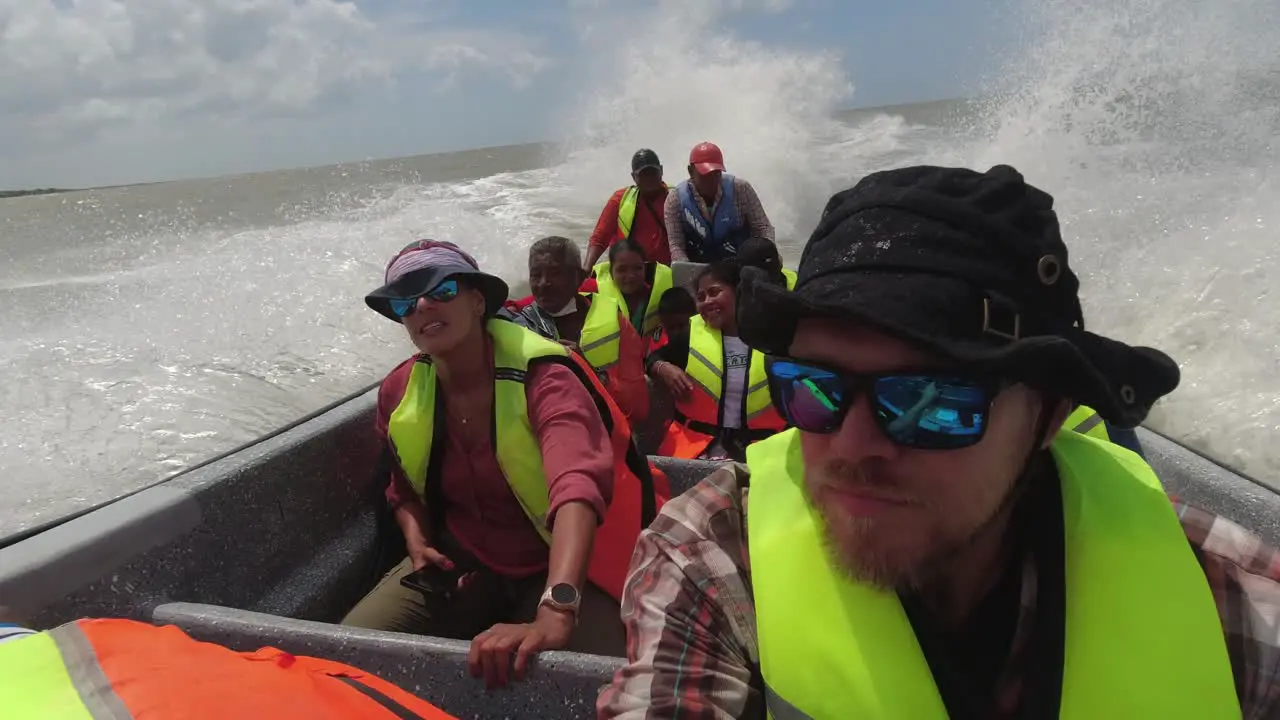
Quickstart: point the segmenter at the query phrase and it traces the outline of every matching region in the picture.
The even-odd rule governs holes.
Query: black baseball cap
[[[802,254],[794,291],[786,291],[757,268],[744,268],[737,313],[744,342],[766,353],[786,354],[800,320],[807,317],[845,319],[865,324],[944,358],[1066,397],[1095,409],[1105,420],[1121,427],[1133,427],[1144,420],[1154,402],[1175,389],[1181,377],[1176,362],[1156,349],[1133,346],[1086,331],[1078,295],[1079,281],[1070,268],[1051,195],[1026,183],[1016,169],[1000,164],[983,173],[963,168],[916,166],[874,173],[831,198]]]
[[[649,168],[662,169],[662,165],[656,152],[650,149],[645,148],[636,151],[631,160],[631,168],[633,174]]]

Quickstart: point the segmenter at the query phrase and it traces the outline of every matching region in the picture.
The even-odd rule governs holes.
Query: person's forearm
[[[667,335],[667,343],[651,351],[646,358],[646,372],[652,377],[657,377],[655,371],[660,369],[661,363],[666,362],[682,370],[687,365],[689,352],[689,343],[686,337],[671,338]]]
[[[429,528],[426,518],[425,505],[420,502],[410,501],[401,504],[394,509],[395,518],[405,538],[407,544],[421,543],[430,547],[430,535]]]
[[[548,587],[560,583],[569,583],[580,590],[584,585],[592,551],[596,530],[600,520],[594,508],[586,502],[570,501],[556,510],[551,543],[547,582]]]
[[[673,201],[670,196],[664,208],[664,224],[667,232],[669,249],[673,261],[688,261],[683,230],[679,216],[679,206],[678,201]]]
[[[776,234],[775,229],[771,222],[764,213],[762,209],[756,221],[756,226],[753,233],[754,236],[766,238],[776,242]]]
[[[686,252],[683,232],[678,230],[674,232],[668,226],[668,241],[672,262],[684,262],[688,261],[688,256]]]
[[[589,273],[603,253],[606,248],[603,244],[598,245],[592,244],[588,246],[583,269]]]
[[[736,206],[740,214],[745,220],[750,236],[766,238],[772,241],[776,241],[775,230],[754,187],[743,179],[737,178],[735,185],[737,194]]]

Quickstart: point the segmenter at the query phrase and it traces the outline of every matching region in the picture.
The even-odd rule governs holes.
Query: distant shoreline
[[[56,194],[76,191],[72,188],[38,188],[36,189],[12,190],[0,190],[0,199],[13,198],[27,196]]]

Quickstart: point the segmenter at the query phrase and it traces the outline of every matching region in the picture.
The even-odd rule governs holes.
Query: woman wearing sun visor
[[[509,653],[519,647],[515,673],[521,674],[528,652],[565,647],[597,654],[622,654],[625,639],[618,622],[618,598],[635,538],[657,509],[648,467],[631,442],[630,428],[585,359],[509,321],[493,318],[509,293],[505,281],[480,271],[475,260],[452,243],[425,240],[412,243],[393,258],[385,274],[385,285],[366,296],[368,306],[403,326],[419,353],[388,374],[378,395],[377,430],[391,463],[387,498],[405,538],[408,556],[349,613],[343,624],[472,639],[471,670],[497,685],[506,680]],[[431,567],[449,583],[433,596],[401,585],[402,578]]]

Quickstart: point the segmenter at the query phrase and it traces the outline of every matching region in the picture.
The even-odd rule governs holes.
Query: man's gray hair
[[[570,239],[560,236],[546,236],[534,242],[529,251],[530,260],[536,255],[549,254],[557,260],[573,268],[582,268],[582,257],[580,248]]]

